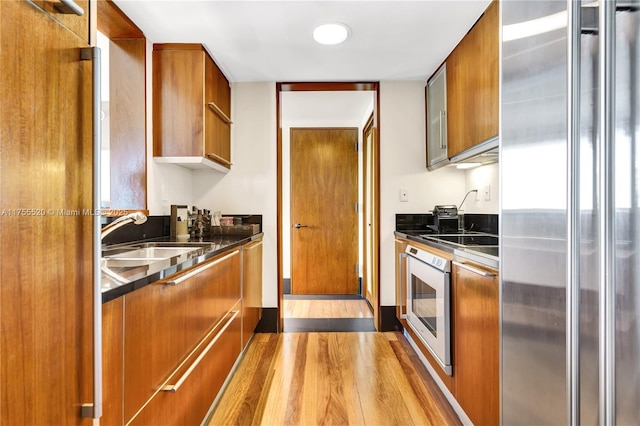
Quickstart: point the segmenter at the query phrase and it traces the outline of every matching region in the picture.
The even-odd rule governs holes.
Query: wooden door
[[[1,1],[0,54],[0,256],[0,324],[1,328],[0,351],[0,425],[90,425],[93,420],[80,418],[80,405],[93,402],[93,346],[92,217],[79,212],[92,206],[92,112],[91,61],[80,61],[80,48],[88,47],[86,40],[71,32],[27,1]]]
[[[357,148],[358,128],[291,128],[291,294],[358,294],[358,234],[356,204],[357,200]]]
[[[378,204],[378,157],[379,151],[377,141],[377,129],[374,125],[374,118],[373,113],[367,122],[363,135],[363,234],[363,294],[373,308],[376,327],[378,323],[378,307],[379,303],[378,292],[378,267],[379,263],[378,258]]]

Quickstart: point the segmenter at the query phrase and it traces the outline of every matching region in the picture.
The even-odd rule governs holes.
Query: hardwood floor
[[[362,299],[358,300],[343,300],[331,299],[327,300],[307,299],[284,299],[285,318],[373,318],[373,314],[369,308],[366,301]]]
[[[251,344],[209,421],[208,426],[236,424],[241,425],[428,425],[459,425],[460,421],[402,334],[397,332],[387,333],[303,333],[257,334]]]

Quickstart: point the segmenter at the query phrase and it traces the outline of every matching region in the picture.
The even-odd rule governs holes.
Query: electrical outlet
[[[475,201],[477,202],[481,200],[481,196],[480,192],[481,192],[480,190],[476,190],[475,195]]]
[[[403,189],[401,188],[399,192],[399,198],[400,202],[408,202],[408,193],[407,189]]]
[[[484,199],[485,201],[489,201],[490,199],[491,190],[491,186],[490,185],[486,185],[484,188]]]
[[[169,195],[168,197],[168,192],[166,184],[162,184],[161,187],[161,200],[164,201],[168,201]]]

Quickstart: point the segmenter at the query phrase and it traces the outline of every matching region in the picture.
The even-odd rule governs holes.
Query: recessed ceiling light
[[[328,45],[335,45],[339,44],[343,42],[348,38],[349,34],[349,29],[346,25],[334,23],[335,24],[327,24],[316,27],[313,33],[313,37],[315,41],[321,44]]]

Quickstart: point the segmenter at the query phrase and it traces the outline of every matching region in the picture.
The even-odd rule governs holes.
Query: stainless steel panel
[[[581,2],[580,16],[564,13],[564,7],[577,5],[570,0],[566,2],[504,1],[502,9],[503,40],[502,49],[501,173],[502,199],[501,299],[502,303],[502,420],[504,424],[640,424],[640,256],[638,252],[640,187],[638,65],[640,30],[640,0],[624,1]],[[571,20],[570,25],[514,39],[511,25],[544,17],[581,20],[581,36]],[[580,57],[571,53],[580,48]],[[545,27],[538,20],[535,28]],[[534,165],[527,167],[525,157]]]
[[[579,123],[580,127],[579,154],[578,169],[571,175],[578,181],[579,201],[579,209],[577,213],[579,240],[577,249],[579,264],[579,300],[575,302],[579,308],[578,314],[579,320],[577,330],[579,338],[578,352],[579,358],[579,376],[574,378],[578,383],[579,393],[572,395],[578,402],[578,416],[575,424],[588,425],[599,425],[599,327],[599,238],[598,223],[599,213],[598,168],[598,128],[597,124],[598,110],[598,42],[597,27],[594,23],[594,14],[597,18],[597,8],[588,8],[589,0],[584,0],[582,4],[582,35],[580,39],[580,98]]]
[[[566,342],[567,195],[566,191],[567,165],[567,48],[566,27],[518,38],[513,37],[518,24],[566,12],[567,3],[554,1],[503,1],[502,6],[503,41],[502,47],[501,178],[501,237],[502,361],[501,379],[502,399],[502,423],[510,425],[529,424],[563,424],[567,423]]]
[[[639,201],[640,197],[640,156],[638,142],[640,138],[640,124],[638,86],[640,46],[640,0],[619,2],[616,15],[615,66],[615,175],[615,284],[615,414],[617,424],[640,424],[640,257],[638,245],[640,234]]]

